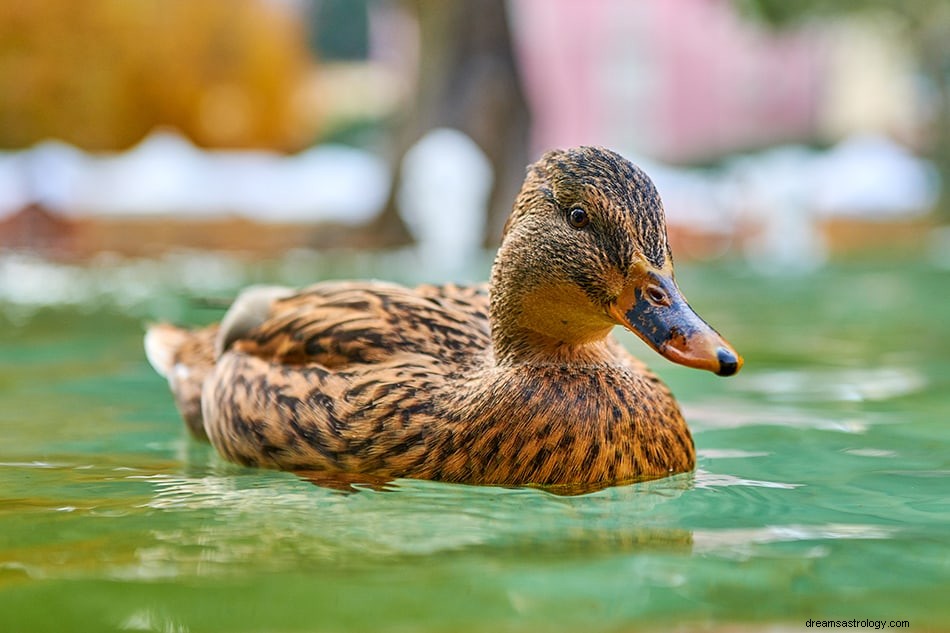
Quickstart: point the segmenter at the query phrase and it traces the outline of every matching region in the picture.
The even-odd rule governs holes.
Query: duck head
[[[569,355],[604,340],[616,324],[634,332],[652,348],[673,362],[727,376],[737,373],[743,361],[733,348],[690,308],[675,282],[662,202],[652,181],[643,171],[613,151],[595,147],[584,147],[548,153],[530,167],[508,221],[492,274],[492,332],[497,358],[502,361],[546,354]]]

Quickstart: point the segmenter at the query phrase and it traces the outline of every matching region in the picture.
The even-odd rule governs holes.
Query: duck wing
[[[349,366],[382,363],[404,354],[420,354],[449,363],[457,363],[473,354],[487,350],[490,343],[487,285],[467,286],[421,286],[414,289],[382,282],[324,282],[291,294],[276,294],[254,290],[239,297],[223,321],[218,338],[218,354],[230,349],[284,365],[316,364],[331,370]]]
[[[467,375],[490,354],[487,286],[423,286],[413,289],[385,283],[321,283],[299,291],[275,287],[250,288],[236,300],[220,324],[192,331],[168,325],[153,325],[146,336],[148,359],[167,378],[180,411],[195,437],[208,440],[231,461],[288,469],[399,473],[427,457],[426,428],[435,419],[431,410],[438,391],[446,386],[449,376]]]
[[[427,458],[430,431],[437,417],[433,409],[452,376],[467,375],[484,362],[490,348],[487,287],[427,286],[411,289],[386,283],[321,283],[290,295],[263,300],[252,291],[238,299],[221,324],[216,365],[205,384],[201,395],[205,429],[212,444],[227,458],[239,463],[297,470],[395,474],[407,472]]]

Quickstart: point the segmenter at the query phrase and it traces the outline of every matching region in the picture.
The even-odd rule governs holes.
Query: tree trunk
[[[420,29],[420,58],[418,84],[414,105],[403,116],[397,130],[393,185],[387,204],[375,226],[378,230],[408,237],[408,232],[397,211],[397,198],[403,155],[429,130],[436,127],[451,127],[468,135],[485,153],[493,168],[494,178],[483,236],[486,246],[499,243],[503,226],[522,181],[528,157],[530,116],[515,61],[504,0],[413,0],[409,3],[418,18]]]

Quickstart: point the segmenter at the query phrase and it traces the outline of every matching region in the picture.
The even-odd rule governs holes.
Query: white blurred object
[[[479,147],[466,135],[456,130],[444,128],[431,131],[408,151],[404,159],[403,178],[398,196],[400,213],[417,243],[424,262],[437,263],[442,267],[439,274],[448,275],[462,268],[467,260],[478,252],[482,242],[487,206],[493,180],[491,165]]]
[[[636,158],[633,162],[639,166],[651,177],[660,193],[668,222],[707,234],[728,237],[735,233],[738,209],[732,202],[733,193],[730,182],[717,173],[702,169],[677,168]]]
[[[157,215],[168,214],[213,216],[221,211],[206,204],[207,196],[211,193],[206,178],[208,164],[206,155],[180,135],[166,131],[156,131],[126,153],[92,159],[81,179],[81,183],[69,207],[80,215]]]
[[[748,221],[761,229],[758,238],[746,245],[745,254],[748,260],[763,272],[801,273],[816,269],[826,261],[826,249],[816,223],[813,204],[816,184],[816,152],[806,147],[789,145],[774,148],[758,154],[734,159],[727,166],[726,177],[733,180],[737,196],[733,204],[743,205],[740,211]]]
[[[32,201],[23,172],[23,152],[1,152],[0,157],[0,221],[8,216],[16,213]]]
[[[267,151],[208,151],[197,148],[177,133],[159,130],[128,152],[110,155],[87,154],[62,142],[48,141],[22,151],[0,153],[0,220],[36,202],[52,212],[70,216],[97,215],[193,217],[243,216],[261,222],[308,222],[331,221],[354,225],[369,222],[384,206],[391,178],[385,161],[370,152],[336,145],[319,146],[290,157]],[[824,152],[790,144],[727,160],[721,169],[690,169],[671,166],[632,156],[654,180],[663,198],[670,224],[713,236],[734,237],[744,225],[760,228],[760,236],[747,249],[751,261],[776,269],[801,270],[820,265],[825,256],[817,222],[828,217],[898,219],[928,214],[938,197],[940,182],[934,166],[886,138],[858,135]],[[458,130],[442,129],[431,132],[406,154],[399,196],[401,212],[427,261],[445,266],[441,274],[450,275],[480,249],[488,198],[493,178],[490,164],[476,144]]]
[[[893,218],[924,215],[932,209],[939,193],[940,183],[936,170],[931,164],[914,156],[903,147],[885,138],[876,136],[856,136],[842,142],[818,158],[814,206],[821,216],[843,216]]]
[[[85,153],[71,145],[57,141],[46,141],[35,146],[27,153],[23,154],[24,182],[25,190],[31,202],[37,203],[48,209],[60,212],[69,211],[89,164],[89,158]]]
[[[336,145],[326,145],[288,156],[266,151],[207,151],[196,147],[175,132],[156,131],[128,152],[111,155],[88,155],[71,146],[51,140],[20,152],[0,154],[0,218],[35,202],[64,215],[207,217],[239,215],[263,222],[313,222],[330,220],[353,225],[368,222],[379,212],[389,192],[390,178],[386,162],[367,151]]]
[[[275,222],[312,222],[328,220],[354,225],[368,222],[379,212],[387,197],[390,184],[389,169],[382,159],[365,151],[338,145],[323,145],[289,157],[266,152],[213,152],[208,172],[209,183],[218,196],[213,205],[255,220]]]
[[[70,145],[56,141],[45,141],[26,151],[0,153],[0,218],[8,216],[31,204],[37,204],[57,212],[68,212],[72,205],[78,188],[87,170],[88,158],[82,151]]]
[[[752,155],[735,158],[727,163],[724,176],[734,182],[738,195],[734,202],[744,206],[740,212],[762,231],[758,239],[749,244],[745,254],[760,268],[771,271],[804,272],[821,265],[827,256],[818,225],[819,219],[837,217],[889,220],[898,220],[926,215],[934,208],[941,185],[936,170],[929,162],[916,157],[899,145],[883,137],[857,136],[844,141],[827,151],[821,152],[800,146],[781,146]]]

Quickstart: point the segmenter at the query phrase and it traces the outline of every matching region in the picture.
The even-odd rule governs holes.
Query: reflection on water
[[[721,473],[717,474],[706,472],[701,469],[697,471],[696,488],[711,488],[733,486],[740,486],[783,489],[792,489],[798,487],[800,484],[748,479],[743,478]]]
[[[742,552],[748,557],[754,554],[755,546],[764,544],[799,541],[818,541],[844,539],[889,539],[897,532],[897,528],[874,525],[847,524],[803,525],[792,525],[768,526],[760,528],[748,528],[713,530],[698,530],[693,533],[694,550],[698,552],[731,554]],[[830,551],[826,548],[819,550],[808,550],[809,554],[819,553],[824,556]]]
[[[742,375],[728,381],[672,366],[630,343],[672,386],[694,431],[699,463],[695,473],[572,496],[528,488],[478,487],[403,480],[341,492],[288,473],[244,469],[224,462],[206,447],[187,439],[162,382],[147,367],[140,348],[142,311],[150,307],[192,323],[215,319],[220,313],[192,302],[192,296],[227,296],[223,287],[150,296],[125,315],[120,306],[18,307],[0,330],[0,617],[0,631],[60,631],[65,620],[73,631],[309,631],[666,630],[672,621],[757,631],[760,625],[795,627],[814,616],[907,618],[915,628],[939,628],[950,620],[946,599],[949,454],[950,308],[942,300],[950,271],[909,264],[907,270],[867,271],[858,266],[829,269],[820,278],[783,280],[781,289],[744,271],[682,269],[680,282],[699,310],[727,334],[748,359]],[[892,306],[878,293],[900,287],[901,302]],[[360,276],[385,276],[376,267],[384,264],[361,263]],[[240,271],[233,283],[261,280]]]
[[[205,512],[213,518],[201,529],[184,536],[178,532],[152,532],[158,544],[144,553],[150,560],[182,560],[181,556],[169,555],[168,549],[196,547],[202,551],[192,564],[203,563],[206,571],[215,571],[208,563],[247,563],[251,558],[278,568],[303,556],[312,561],[382,560],[432,555],[479,548],[562,552],[580,544],[604,550],[690,542],[688,532],[658,530],[640,520],[660,504],[677,497],[690,486],[686,478],[675,478],[661,487],[644,490],[642,486],[615,488],[592,505],[563,502],[541,490],[464,486],[407,480],[392,482],[384,492],[362,489],[355,493],[345,493],[283,480],[279,496],[274,494],[272,482],[259,480],[249,487],[233,477],[180,478],[160,476],[149,479],[156,489],[147,507],[172,512]]]
[[[784,370],[759,373],[741,381],[740,388],[763,394],[776,401],[790,400],[811,401],[846,401],[859,402],[867,400],[886,400],[922,391],[926,386],[927,380],[919,371],[904,367],[878,367],[874,368],[854,368],[835,370],[810,368],[806,370]]]
[[[782,406],[751,404],[729,400],[716,396],[707,401],[683,406],[684,414],[690,422],[693,429],[722,429],[755,426],[772,426],[827,430],[858,434],[866,432],[869,426],[877,420],[883,422],[882,418],[869,414],[863,414],[857,418],[853,412],[843,412],[830,415],[825,411],[816,412],[811,410]]]

